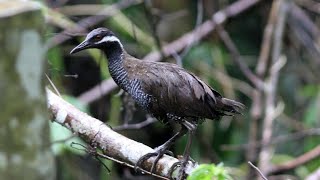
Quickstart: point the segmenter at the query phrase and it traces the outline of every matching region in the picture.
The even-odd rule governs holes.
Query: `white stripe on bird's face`
[[[95,43],[97,44],[99,44],[103,42],[109,43],[107,42],[118,42],[120,45],[122,49],[123,47],[123,46],[118,38],[114,36],[105,36],[104,38],[97,42]]]

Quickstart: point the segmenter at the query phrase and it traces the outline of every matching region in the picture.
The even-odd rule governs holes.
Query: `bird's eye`
[[[102,38],[102,36],[100,35],[96,35],[94,38],[95,41],[100,41]]]

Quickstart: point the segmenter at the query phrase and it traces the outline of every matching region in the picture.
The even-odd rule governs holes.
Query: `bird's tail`
[[[229,99],[225,98],[222,98],[221,103],[222,101],[223,107],[222,109],[225,114],[226,115],[241,114],[241,112],[245,107],[246,106],[241,103],[234,100]]]

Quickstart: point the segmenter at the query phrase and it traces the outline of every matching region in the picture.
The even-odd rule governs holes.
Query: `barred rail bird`
[[[129,93],[138,105],[159,120],[163,122],[174,122],[181,125],[180,131],[162,145],[156,148],[154,153],[149,153],[141,157],[136,164],[136,167],[140,166],[143,161],[153,156],[157,156],[151,169],[151,173],[155,169],[155,165],[164,154],[168,152],[168,148],[180,137],[188,133],[188,140],[182,160],[176,165],[181,167],[179,173],[181,177],[185,176],[184,170],[189,160],[190,149],[192,141],[192,137],[199,123],[203,119],[209,119],[218,120],[221,116],[239,114],[244,107],[244,105],[236,101],[225,98],[212,88],[193,74],[175,64],[159,62],[143,61],[130,56],[125,50],[119,39],[115,35],[114,33],[106,28],[98,28],[93,30],[86,36],[85,40],[73,49],[70,53],[71,54],[90,48],[97,48],[103,51],[107,57],[108,61],[108,66],[111,76],[121,89]]]

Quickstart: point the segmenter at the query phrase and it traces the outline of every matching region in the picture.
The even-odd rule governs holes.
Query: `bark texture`
[[[22,2],[16,1],[0,3],[0,42],[1,46],[0,61],[0,90],[1,94],[0,103],[1,110],[0,121],[0,175],[1,179],[55,179],[55,171],[54,158],[49,145],[49,125],[44,87],[43,79],[44,75],[45,61],[43,56],[45,52],[43,39],[44,19],[41,11],[41,7],[38,3],[26,1]]]

